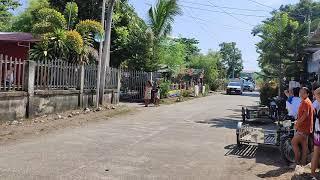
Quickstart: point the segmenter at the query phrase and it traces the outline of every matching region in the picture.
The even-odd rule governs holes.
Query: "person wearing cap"
[[[296,163],[291,165],[292,168],[295,168],[297,164],[302,165],[306,165],[307,154],[308,148],[308,139],[309,135],[313,132],[313,115],[314,111],[311,100],[309,98],[309,94],[310,96],[311,92],[308,88],[304,87],[302,87],[299,94],[301,99],[301,103],[299,107],[297,118],[295,125],[296,132],[292,140],[293,151],[294,151]],[[302,152],[300,152],[300,148],[299,146],[303,147],[302,148]]]

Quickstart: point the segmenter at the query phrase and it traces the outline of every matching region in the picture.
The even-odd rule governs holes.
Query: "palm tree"
[[[167,37],[167,35],[171,33],[172,29],[172,25],[174,21],[175,16],[182,14],[182,11],[178,4],[178,0],[158,0],[158,1],[155,7],[151,7],[149,10],[149,24],[150,30],[146,33],[150,33],[152,37],[153,48],[152,62],[154,62],[150,64],[156,64],[156,66],[158,66],[158,59],[157,57],[158,47],[160,43],[163,38]],[[153,70],[157,69],[157,67],[149,67],[149,68]]]
[[[152,31],[153,35],[156,40],[159,40],[164,37],[171,33],[172,29],[172,24],[174,21],[174,17],[181,14],[182,13],[181,9],[178,4],[178,0],[158,0],[158,1],[155,7],[151,7],[149,10],[149,25]]]

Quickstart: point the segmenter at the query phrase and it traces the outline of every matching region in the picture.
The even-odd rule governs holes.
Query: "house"
[[[39,41],[39,39],[35,38],[31,33],[13,32],[0,32],[0,54],[5,55],[9,57],[25,60],[28,58],[29,51],[31,47],[35,42]]]

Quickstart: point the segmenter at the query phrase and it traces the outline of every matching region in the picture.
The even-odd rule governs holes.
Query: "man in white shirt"
[[[301,103],[301,100],[299,96],[299,92],[300,88],[295,88],[292,90],[286,91],[285,93],[288,98],[288,100],[286,102],[286,107],[288,111],[288,116],[294,117],[295,120],[297,117],[299,107]]]

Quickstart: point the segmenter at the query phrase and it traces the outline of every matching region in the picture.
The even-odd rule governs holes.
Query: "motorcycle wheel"
[[[281,157],[286,163],[291,164],[289,163],[294,163],[295,161],[295,157],[291,142],[291,138],[287,136],[283,136],[282,138],[281,136],[280,145],[280,151]]]

